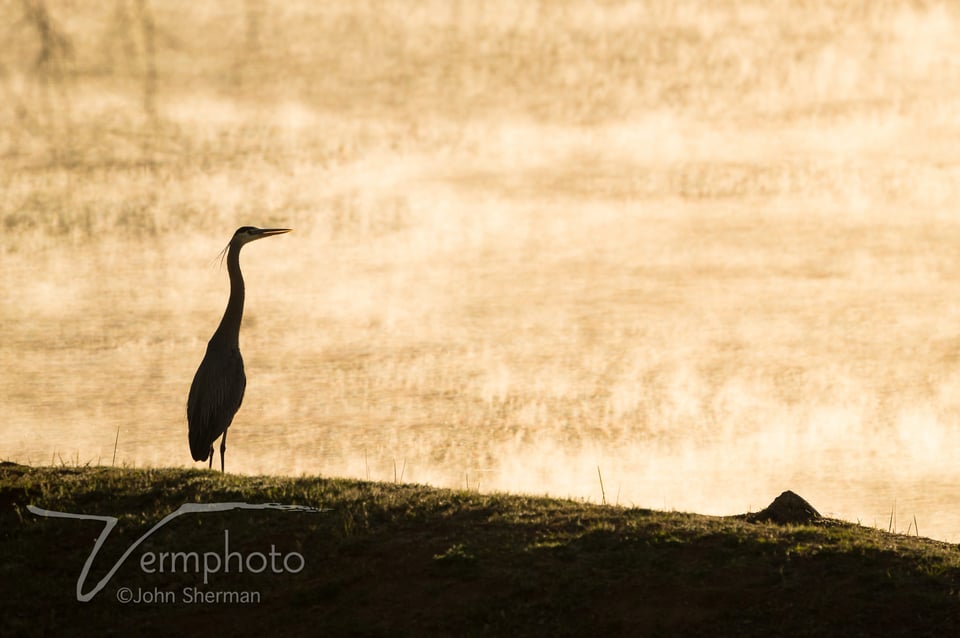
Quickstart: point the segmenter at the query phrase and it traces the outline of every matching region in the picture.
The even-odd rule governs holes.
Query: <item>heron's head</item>
[[[279,228],[270,228],[266,229],[249,226],[245,226],[237,229],[233,237],[230,242],[231,245],[241,246],[245,244],[262,238],[289,232],[293,229]]]

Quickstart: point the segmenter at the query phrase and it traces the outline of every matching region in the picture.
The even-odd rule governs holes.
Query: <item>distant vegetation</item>
[[[165,232],[190,219],[219,230],[226,217],[194,201],[159,197],[156,187],[172,180],[193,188],[218,178],[234,181],[253,171],[323,170],[373,157],[476,156],[498,151],[505,125],[536,125],[522,151],[537,155],[558,142],[549,131],[586,136],[583,180],[598,168],[592,161],[639,154],[654,172],[633,182],[583,184],[594,196],[609,188],[616,196],[700,201],[808,196],[844,201],[864,197],[876,203],[943,203],[957,196],[954,169],[935,162],[954,127],[958,17],[955,5],[945,2],[723,2],[470,2],[438,0],[333,3],[245,1],[196,4],[187,1],[117,0],[95,4],[23,0],[5,3],[0,17],[7,26],[0,56],[0,157],[7,170],[2,214],[7,250],[32,232],[90,235],[107,228],[138,238],[143,232]],[[341,224],[350,220],[316,218],[335,201],[302,202],[284,186],[266,212],[282,210],[297,226]],[[136,189],[140,200],[93,206],[70,185],[73,174],[96,192]],[[882,156],[900,138],[909,145],[898,158]],[[366,223],[367,233],[392,223],[393,215]],[[46,184],[41,196],[26,181],[39,179]]]

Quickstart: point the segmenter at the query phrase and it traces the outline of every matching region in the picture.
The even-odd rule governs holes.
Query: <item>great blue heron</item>
[[[243,311],[245,291],[239,260],[240,249],[247,243],[266,237],[288,232],[292,229],[267,229],[245,226],[237,229],[225,250],[230,283],[230,294],[226,309],[217,329],[209,341],[205,355],[197,370],[190,389],[187,405],[189,440],[192,457],[196,461],[209,460],[208,467],[212,468],[215,441],[222,435],[220,450],[221,458],[221,470],[223,472],[227,430],[242,402],[246,381],[238,340]]]

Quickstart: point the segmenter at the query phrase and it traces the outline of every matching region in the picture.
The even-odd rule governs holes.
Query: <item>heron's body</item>
[[[219,326],[209,341],[205,355],[196,373],[188,396],[187,411],[191,454],[195,461],[207,460],[212,468],[215,441],[221,437],[221,469],[223,472],[227,431],[242,402],[246,385],[246,380],[242,358],[239,348],[239,332],[242,319],[245,292],[243,279],[239,264],[240,249],[245,243],[268,236],[288,232],[290,229],[262,229],[251,227],[243,227],[237,230],[227,249],[227,265],[231,288],[227,307]]]

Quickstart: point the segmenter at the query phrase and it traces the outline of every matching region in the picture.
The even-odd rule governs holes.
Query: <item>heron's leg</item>
[[[208,462],[209,460],[208,469],[212,469],[212,465],[214,454],[214,448],[212,444],[211,444],[209,453]]]
[[[222,473],[225,472],[224,467],[225,463],[224,454],[225,456],[227,430],[225,430],[221,440],[220,454],[221,456],[221,469]]]

